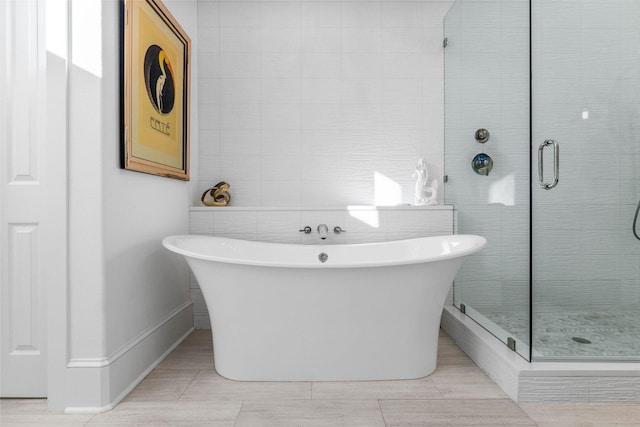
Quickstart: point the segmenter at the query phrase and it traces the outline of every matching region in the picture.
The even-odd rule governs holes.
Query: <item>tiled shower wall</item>
[[[393,240],[451,234],[453,233],[453,207],[449,205],[432,207],[377,207],[323,208],[252,208],[233,207],[217,208],[193,207],[190,212],[190,233],[220,236],[243,239],[282,243],[309,244],[326,243],[326,244],[379,242]],[[191,295],[194,305],[194,323],[196,328],[210,329],[208,312],[198,283],[192,277],[191,288]],[[323,243],[319,238],[315,228],[322,223],[327,224],[330,230],[329,235]],[[336,235],[332,231],[335,226],[341,226],[346,232]],[[314,230],[310,235],[299,231],[308,225]]]
[[[199,168],[198,185],[201,192],[221,180],[230,182],[233,206],[332,206],[413,203],[413,175],[418,158],[427,158],[430,181],[438,179],[442,203],[443,149],[443,18],[453,1],[220,1],[198,0],[199,116]]]

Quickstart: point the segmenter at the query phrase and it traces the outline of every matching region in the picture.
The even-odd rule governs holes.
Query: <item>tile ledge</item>
[[[189,211],[222,211],[226,210],[237,211],[406,211],[417,211],[440,210],[451,211],[455,209],[454,205],[446,205],[424,206],[405,205],[389,206],[359,205],[339,206],[231,206],[219,207],[197,206],[191,206]]]

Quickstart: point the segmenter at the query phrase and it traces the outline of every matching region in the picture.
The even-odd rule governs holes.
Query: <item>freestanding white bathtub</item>
[[[445,299],[464,257],[486,246],[486,238],[470,235],[454,235],[403,240],[381,243],[341,245],[302,245],[267,243],[208,236],[186,235],[165,237],[162,244],[169,250],[184,255],[201,287],[211,319],[215,368],[221,376],[234,380],[257,381],[330,381],[408,379],[424,377],[435,371],[440,320]]]

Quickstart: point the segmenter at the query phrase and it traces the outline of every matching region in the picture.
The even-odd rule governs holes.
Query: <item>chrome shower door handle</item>
[[[558,184],[559,180],[559,147],[558,143],[554,140],[546,140],[539,146],[538,155],[538,161],[539,185],[546,190],[549,190],[553,188]],[[554,181],[550,184],[544,182],[544,164],[543,155],[544,149],[549,145],[553,145],[554,151]]]

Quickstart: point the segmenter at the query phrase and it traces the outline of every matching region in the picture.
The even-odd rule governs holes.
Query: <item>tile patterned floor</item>
[[[1,427],[18,426],[292,426],[544,426],[640,426],[640,403],[541,403],[515,404],[443,333],[440,338],[437,371],[429,377],[406,381],[343,382],[234,382],[220,377],[212,368],[211,337],[209,331],[198,330],[191,335],[112,411],[96,415],[59,415],[46,413],[46,400],[0,400],[0,423]]]
[[[631,311],[586,311],[566,311],[535,313],[533,317],[534,326],[533,349],[535,355],[551,358],[596,358],[622,359],[627,358],[635,360],[640,352],[640,340],[629,338],[640,336],[640,313]],[[488,318],[506,331],[526,342],[529,336],[529,317],[528,312],[516,312],[512,313],[482,313]],[[574,341],[574,337],[588,339],[589,343],[585,344]]]

